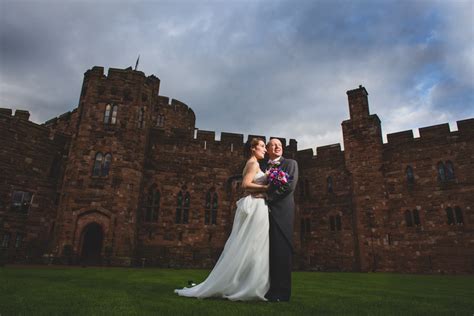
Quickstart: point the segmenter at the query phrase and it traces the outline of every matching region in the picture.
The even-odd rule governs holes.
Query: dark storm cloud
[[[400,1],[125,1],[0,1],[0,106],[29,109],[35,121],[43,121],[72,108],[77,104],[83,73],[94,65],[123,68],[134,65],[137,55],[141,54],[140,67],[147,75],[155,74],[162,80],[161,93],[180,100],[192,107],[197,116],[197,127],[203,129],[279,136],[298,140],[302,149],[341,141],[340,121],[349,118],[345,91],[363,84],[369,92],[371,111],[381,116],[385,133],[473,116],[474,61],[472,56],[473,44],[472,2]]]

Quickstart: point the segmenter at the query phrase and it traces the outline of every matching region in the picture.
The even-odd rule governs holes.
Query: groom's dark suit
[[[289,189],[280,194],[275,187],[271,187],[268,194],[268,203],[270,211],[269,215],[270,227],[269,235],[270,237],[270,288],[265,297],[270,300],[289,301],[291,294],[291,264],[293,249],[292,237],[293,233],[294,209],[295,209],[294,198],[294,192],[298,179],[298,166],[296,161],[291,159],[286,159],[281,156],[279,166],[292,177],[290,184]],[[267,169],[272,166],[265,164],[262,169]]]

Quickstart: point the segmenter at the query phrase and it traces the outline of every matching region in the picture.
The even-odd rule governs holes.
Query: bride
[[[266,152],[265,142],[259,138],[253,138],[250,143],[249,158],[244,168],[242,186],[248,195],[237,201],[237,208],[231,233],[226,243],[221,256],[205,281],[191,288],[178,289],[174,292],[181,296],[201,298],[216,297],[226,298],[230,300],[266,300],[264,296],[269,288],[269,229],[268,208],[264,198],[264,194],[268,188],[266,176],[259,168],[258,160],[263,159]]]

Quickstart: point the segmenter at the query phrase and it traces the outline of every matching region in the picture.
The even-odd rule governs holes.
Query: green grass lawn
[[[290,303],[242,302],[234,302],[218,299],[208,299],[202,300],[180,297],[173,293],[174,288],[185,286],[188,280],[202,281],[209,271],[198,270],[102,268],[20,267],[0,267],[0,315],[42,315],[63,314],[100,315],[104,314],[125,315],[301,315],[342,315],[346,314],[375,315],[474,315],[474,276],[405,275],[378,273],[339,273],[293,272],[293,295]]]

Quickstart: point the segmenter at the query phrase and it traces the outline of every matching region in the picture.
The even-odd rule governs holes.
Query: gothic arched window
[[[204,221],[205,225],[211,224],[210,223],[211,207],[212,199],[211,190],[209,190],[206,195]]]
[[[190,200],[190,196],[189,192],[186,192],[184,196],[183,211],[183,223],[187,224],[189,220],[189,214]]]
[[[451,207],[447,207],[449,208],[446,208],[447,221],[448,225],[451,225],[455,223],[453,209]]]
[[[212,200],[211,209],[211,223],[214,225],[218,224],[217,223],[217,218],[218,200],[218,196],[216,192],[214,192]]]
[[[443,162],[438,162],[437,166],[438,178],[439,181],[444,182],[446,181],[446,173],[445,166]]]
[[[337,231],[341,231],[342,228],[341,217],[340,215],[336,215],[335,219],[336,229]]]
[[[104,123],[107,124],[112,124],[112,125],[116,124],[118,106],[116,105],[107,104],[105,109],[104,118]]]
[[[162,114],[158,115],[157,120],[156,126],[159,127],[164,127],[165,118],[164,115],[160,115]]]
[[[327,179],[327,192],[329,193],[333,193],[333,180],[332,176],[328,176]]]
[[[93,176],[101,176],[102,165],[103,159],[103,154],[100,152],[98,152],[95,157],[93,171]]]
[[[330,216],[330,230],[333,231],[341,231],[342,227],[341,215],[336,215],[334,216]]]
[[[420,226],[421,222],[420,221],[419,212],[416,208],[414,211],[413,209],[413,213],[412,211],[414,225],[419,226]]]
[[[183,186],[181,191],[178,194],[177,200],[176,217],[175,221],[177,224],[184,223],[182,224],[187,224],[189,220],[190,197],[189,191],[188,193],[187,190],[186,186]],[[182,192],[185,191],[185,193]]]
[[[107,104],[106,107],[104,117],[104,123],[108,124],[110,122],[111,112],[111,108],[112,108],[110,104]]]
[[[100,152],[98,152],[95,157],[94,162],[93,170],[92,172],[92,176],[101,177],[105,177],[109,175],[110,168],[112,159],[112,157],[110,153],[108,153],[104,155]]]
[[[464,223],[463,218],[463,216],[462,211],[460,207],[456,206],[455,209],[455,213],[456,223],[458,224],[462,224]]]
[[[107,153],[104,157],[104,159],[102,167],[102,176],[108,176],[109,174],[112,157],[110,153]]]
[[[446,180],[453,180],[455,177],[454,170],[454,166],[452,162],[451,161],[447,161],[445,164],[446,178]]]
[[[176,217],[175,222],[178,224],[182,222],[182,218],[183,202],[183,194],[181,190],[178,194],[177,199]]]
[[[117,117],[118,107],[119,106],[115,105],[112,108],[112,114],[111,118],[110,123],[111,124],[115,125],[117,121]]]
[[[421,224],[419,213],[420,212],[416,209],[412,210],[414,211],[408,210],[406,210],[405,213],[405,219],[407,227],[420,226]]]
[[[413,225],[413,220],[412,216],[411,211],[407,210],[405,212],[405,220],[407,227],[412,227]]]
[[[407,183],[410,185],[414,184],[415,181],[414,176],[413,168],[409,165],[406,169],[406,175]]]
[[[300,238],[301,242],[302,242],[308,238],[311,234],[311,219],[309,218],[301,218],[300,234]]]
[[[147,200],[145,216],[145,221],[148,222],[155,222],[158,220],[160,205],[161,194],[156,185],[154,183],[149,190]]]

